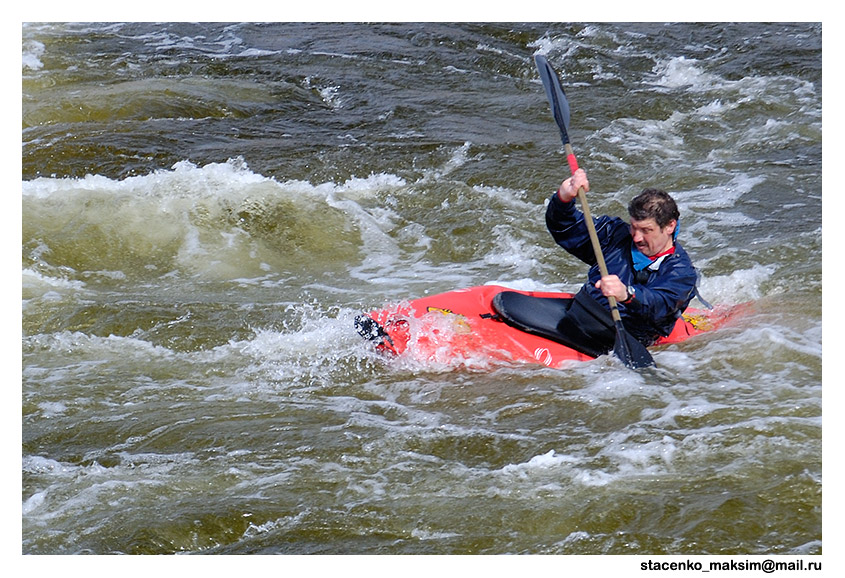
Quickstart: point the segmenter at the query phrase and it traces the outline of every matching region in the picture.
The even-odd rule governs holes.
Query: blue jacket
[[[640,342],[649,345],[660,336],[666,336],[671,332],[677,319],[687,307],[694,296],[697,274],[688,255],[679,243],[675,241],[675,252],[664,259],[656,272],[651,272],[646,279],[642,279],[645,275],[641,271],[639,283],[635,278],[635,273],[631,251],[633,242],[628,223],[617,217],[602,216],[594,219],[597,233],[609,274],[616,274],[624,284],[634,286],[636,298],[626,304],[618,303],[619,312],[626,330]],[[594,285],[601,277],[586,225],[583,213],[575,207],[575,202],[563,203],[555,192],[547,208],[546,217],[547,226],[556,242],[574,256],[591,266],[585,287],[591,296],[609,310],[609,302]]]

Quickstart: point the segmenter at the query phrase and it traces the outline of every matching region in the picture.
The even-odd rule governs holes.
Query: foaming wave
[[[29,268],[24,268],[22,272],[22,294],[25,305],[28,300],[38,299],[49,301],[55,301],[63,299],[66,295],[74,295],[85,291],[86,285],[83,281],[68,279],[59,274],[51,275]]]
[[[22,68],[25,70],[36,71],[43,68],[43,63],[41,59],[45,51],[45,45],[39,41],[31,40],[23,42],[22,51]]]
[[[536,483],[540,480],[550,477],[555,480],[555,487],[543,486],[545,490],[553,489],[559,491],[566,486],[605,486],[647,476],[658,476],[667,474],[671,471],[674,457],[678,449],[676,440],[668,436],[638,443],[632,441],[630,437],[621,435],[621,443],[612,438],[604,439],[602,448],[595,454],[586,451],[583,455],[570,453],[562,454],[554,450],[533,457],[526,462],[507,465],[497,472],[500,476]]]
[[[700,285],[702,293],[708,301],[720,304],[736,304],[759,299],[762,295],[761,288],[762,284],[771,278],[776,269],[773,265],[766,266],[758,264],[748,269],[737,270],[727,275],[716,275],[703,278]]]
[[[361,312],[345,308],[331,313],[312,305],[303,304],[289,307],[285,313],[288,319],[282,328],[254,328],[254,336],[219,346],[199,356],[222,366],[234,368],[246,381],[230,382],[227,387],[272,395],[282,392],[314,392],[352,382],[378,369],[383,370],[384,358],[354,331],[354,317]]]
[[[118,181],[93,174],[80,179],[41,178],[23,183],[24,246],[33,246],[31,261],[73,271],[123,271],[126,275],[157,276],[176,270],[213,279],[234,279],[266,276],[270,272],[331,269],[345,268],[361,260],[361,248],[366,256],[390,255],[394,246],[381,232],[390,218],[390,211],[367,211],[358,203],[378,193],[405,186],[404,180],[392,175],[376,174],[339,183],[313,184],[299,180],[280,182],[252,172],[240,158],[199,167],[185,160],[169,169]]]
[[[714,85],[720,83],[720,78],[703,70],[696,59],[691,59],[681,56],[664,61],[657,64],[654,71],[656,76],[654,85],[671,88],[689,87],[696,90],[712,90]]]
[[[97,361],[109,359],[126,361],[130,359],[141,361],[147,361],[154,357],[160,359],[172,359],[176,354],[171,350],[136,337],[111,335],[107,336],[101,336],[91,335],[77,331],[62,331],[49,334],[40,334],[24,337],[22,341],[24,352],[39,351],[44,352],[49,351],[55,354],[64,356],[71,355],[78,360],[92,360]]]

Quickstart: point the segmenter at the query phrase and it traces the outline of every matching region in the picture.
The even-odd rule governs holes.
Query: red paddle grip
[[[574,154],[569,154],[567,157],[567,161],[569,165],[571,173],[575,173],[578,169],[578,164],[576,158]]]

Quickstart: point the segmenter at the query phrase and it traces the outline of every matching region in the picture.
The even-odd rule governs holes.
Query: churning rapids
[[[24,24],[22,36],[22,552],[27,554],[112,553],[470,554],[820,554],[822,526],[822,87],[821,24],[126,24]],[[533,60],[542,52],[560,73],[572,108],[571,139],[581,165],[590,172],[592,212],[624,216],[627,201],[646,185],[669,189],[681,205],[682,241],[702,274],[701,293],[711,303],[754,302],[752,313],[733,326],[653,352],[658,370],[633,373],[609,356],[557,370],[473,358],[447,363],[381,356],[354,332],[353,318],[369,308],[462,287],[494,283],[529,289],[573,291],[584,281],[587,268],[555,246],[543,223],[544,203],[567,174],[558,136]]]

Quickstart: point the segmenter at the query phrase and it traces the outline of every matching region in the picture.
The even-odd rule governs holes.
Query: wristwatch
[[[626,294],[626,299],[622,302],[623,304],[631,302],[636,296],[635,288],[631,285],[628,285],[626,288],[627,296]]]

